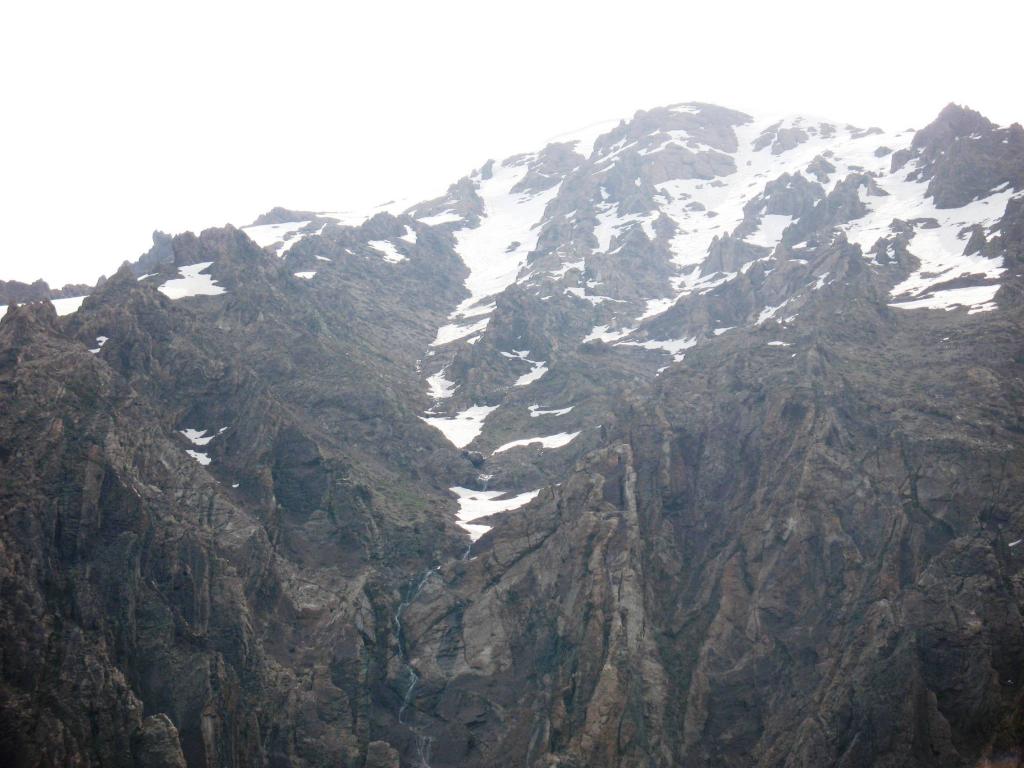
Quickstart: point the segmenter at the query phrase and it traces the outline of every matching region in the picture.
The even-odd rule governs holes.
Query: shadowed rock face
[[[11,307],[0,326],[0,764],[157,767],[472,766],[1019,766],[1024,655],[1024,412],[1022,159],[1018,134],[953,105],[915,136],[796,118],[765,122],[712,105],[688,104],[642,112],[588,143],[575,138],[477,170],[436,199],[349,225],[329,214],[274,209],[251,226],[155,237],[153,250],[96,288],[77,311],[60,317],[46,301]],[[487,417],[459,448],[433,426],[483,407]],[[483,506],[475,542],[457,525],[453,489]],[[161,290],[173,281],[221,289],[173,300]],[[505,494],[534,498],[521,508],[487,515]]]
[[[258,307],[246,299],[278,284],[279,264],[252,245],[236,253],[232,233],[210,233],[199,245],[217,253],[223,282],[245,273],[246,288],[237,284],[228,308],[186,310],[124,271],[74,315],[61,321],[46,304],[13,308],[2,323],[4,558],[4,686],[1,748],[5,764],[169,765],[272,764],[352,764],[365,749],[353,731],[369,716],[359,701],[390,662],[389,593],[409,570],[463,551],[444,509],[448,502],[426,478],[450,474],[464,462],[413,414],[377,385],[376,360],[338,338],[312,305],[289,309],[286,295]],[[200,447],[180,434],[185,428],[207,429],[218,437]],[[375,660],[365,650],[379,620],[384,630]],[[76,339],[108,335],[100,357]],[[317,397],[316,413],[295,411],[295,397]],[[185,451],[197,448],[213,461],[204,468]]]
[[[407,615],[425,628],[412,652],[423,675],[423,705],[434,717],[436,765],[488,765],[506,753],[550,752],[569,765],[709,764],[754,765],[973,765],[978,754],[1015,754],[1019,741],[1019,672],[1024,646],[1020,613],[1021,565],[1011,544],[1020,523],[1020,414],[1019,316],[995,327],[905,323],[867,309],[847,314],[858,334],[823,324],[795,359],[738,340],[731,348],[705,353],[621,413],[609,446],[578,465],[568,481],[527,513],[506,516],[475,560],[450,567]],[[912,340],[938,340],[955,332],[936,360],[908,352]],[[970,372],[971,387],[947,379],[949,367]],[[494,710],[453,706],[483,696]]]

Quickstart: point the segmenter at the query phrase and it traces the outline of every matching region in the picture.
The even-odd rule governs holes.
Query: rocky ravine
[[[925,130],[895,134],[803,117],[761,120],[708,104],[666,107],[478,169],[435,200],[363,217],[276,209],[249,226],[154,238],[154,248],[85,297],[12,306],[0,324],[0,589],[0,759],[13,766],[672,766],[961,766],[1020,765],[1024,524],[1021,259],[1024,254],[1024,134],[952,104]]]

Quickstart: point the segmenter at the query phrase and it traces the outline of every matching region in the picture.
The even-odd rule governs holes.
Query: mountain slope
[[[45,302],[10,308],[0,325],[3,649],[0,683],[0,756],[10,765],[593,765],[1019,765],[1020,755],[1022,464],[1021,258],[1024,253],[1024,132],[951,104],[925,130],[893,133],[800,116],[761,119],[704,103],[640,111],[631,120],[563,137],[539,151],[485,164],[431,202],[389,205],[372,216],[274,209],[249,226],[154,238],[154,249],[58,314]]]

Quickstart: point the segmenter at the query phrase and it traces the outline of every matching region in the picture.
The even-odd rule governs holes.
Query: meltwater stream
[[[418,768],[430,768],[429,762],[432,737],[423,735],[415,725],[407,723],[405,719],[407,709],[412,701],[415,689],[419,681],[419,677],[408,657],[402,618],[403,613],[417,597],[429,579],[440,570],[440,566],[435,566],[425,572],[411,590],[405,600],[400,603],[393,617],[395,628],[399,655],[405,667],[408,677],[408,686],[405,692],[398,714],[399,723],[408,725],[417,739],[417,748]]]
[[[398,654],[405,668],[408,682],[398,713],[399,724],[407,725],[415,736],[417,741],[417,768],[430,768],[429,762],[433,737],[423,734],[415,723],[406,721],[406,716],[420,678],[409,658],[402,617],[407,608],[415,601],[430,578],[440,571],[441,565],[427,569],[412,586],[406,597],[399,605],[394,613],[393,620],[398,647]],[[471,538],[460,560],[468,560],[474,543]],[[481,475],[479,479],[485,491],[492,475]],[[411,717],[415,720],[415,713]]]

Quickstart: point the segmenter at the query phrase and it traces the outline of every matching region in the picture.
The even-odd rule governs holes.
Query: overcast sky
[[[427,198],[487,159],[538,148],[559,133],[645,108],[686,100],[710,101],[754,113],[803,112],[861,125],[920,128],[951,100],[970,105],[1000,124],[1024,121],[1024,88],[1020,88],[1022,4],[1011,0],[954,3],[862,0],[847,2],[569,2],[565,0],[477,2],[229,2],[114,3],[97,0],[89,3],[8,2],[0,12],[0,279],[91,282],[148,249],[154,228],[173,233],[231,222],[241,226],[273,206],[320,210],[372,205],[397,197]]]

